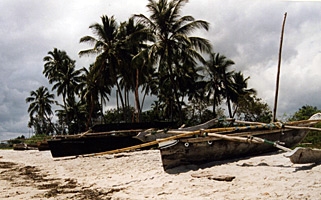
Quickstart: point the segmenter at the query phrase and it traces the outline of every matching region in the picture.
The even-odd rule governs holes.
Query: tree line
[[[82,132],[89,129],[94,123],[158,121],[175,121],[191,125],[203,122],[214,117],[224,117],[222,106],[226,105],[228,117],[254,121],[269,122],[272,115],[268,105],[256,96],[256,90],[248,87],[249,77],[245,77],[241,71],[230,70],[235,63],[223,55],[214,52],[212,45],[207,39],[191,35],[198,30],[208,31],[209,23],[203,20],[198,20],[189,15],[181,16],[181,10],[189,0],[149,0],[147,6],[150,15],[135,14],[126,21],[118,22],[114,16],[102,15],[100,23],[95,23],[89,26],[93,34],[80,38],[79,43],[87,43],[90,47],[79,52],[79,56],[95,56],[95,60],[90,66],[77,69],[75,60],[69,57],[65,51],[55,48],[43,58],[44,64],[43,73],[52,86],[51,90],[43,86],[31,92],[26,101],[29,105],[28,111],[30,118],[28,126],[34,128],[35,133],[50,134],[72,134]],[[116,91],[117,101],[117,108],[103,112],[110,99],[113,91]],[[143,111],[146,96],[153,96],[155,100],[148,111]],[[62,103],[56,102],[54,94],[50,92],[55,91],[57,96],[62,96]],[[52,105],[58,104],[60,109],[52,111]],[[58,122],[51,122],[54,114],[58,117]],[[134,99],[134,103],[130,103],[130,96]]]

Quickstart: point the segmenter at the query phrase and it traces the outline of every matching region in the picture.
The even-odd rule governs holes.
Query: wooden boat
[[[13,150],[28,150],[28,148],[27,144],[23,143],[19,143],[17,144],[13,144]]]
[[[58,135],[49,140],[47,140],[51,153],[53,157],[60,157],[73,156],[96,153],[137,145],[144,142],[134,137],[139,132],[149,129],[153,128],[158,129],[164,129],[177,127],[175,122],[152,122],[150,123],[122,123],[102,124],[93,126],[90,131],[77,135]]]
[[[13,150],[37,150],[37,149],[36,145],[29,144],[29,145],[25,143],[19,143],[17,144],[13,144]]]
[[[51,149],[49,149],[49,145],[47,141],[47,140],[45,140],[38,142],[37,145],[39,151],[46,151]]]
[[[312,163],[321,164],[321,151],[320,149],[316,149],[308,148],[297,147],[292,151],[289,152],[284,156],[290,158],[291,162],[294,163],[302,164],[307,163]]]
[[[241,158],[247,156],[252,156],[279,150],[276,146],[266,142],[256,142],[250,138],[255,137],[262,138],[262,141],[273,141],[273,143],[280,142],[284,147],[289,148],[294,146],[301,142],[305,137],[311,125],[317,123],[317,120],[312,120],[315,118],[309,118],[312,119],[300,122],[291,122],[296,125],[293,126],[275,123],[271,124],[264,124],[214,129],[200,130],[194,133],[186,133],[182,132],[181,137],[174,140],[166,140],[160,143],[159,144],[164,171],[181,165],[200,164],[208,163],[214,161],[218,161],[236,158]],[[182,137],[185,133],[189,137]]]

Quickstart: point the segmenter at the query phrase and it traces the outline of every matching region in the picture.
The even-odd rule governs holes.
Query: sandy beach
[[[300,165],[292,163],[280,153],[266,155],[238,160],[229,160],[225,162],[215,162],[200,166],[190,165],[175,168],[168,172],[163,171],[159,150],[140,151],[95,157],[83,157],[59,159],[53,159],[49,151],[38,151],[34,150],[24,151],[0,150],[0,199],[105,199],[121,200],[126,199],[321,199],[321,165],[309,164]]]

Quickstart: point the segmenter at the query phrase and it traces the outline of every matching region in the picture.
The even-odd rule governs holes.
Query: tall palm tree
[[[140,113],[141,113],[144,106],[144,102],[147,95],[153,95],[157,96],[159,89],[159,84],[158,73],[155,71],[157,70],[150,65],[149,66],[149,67],[144,68],[142,76],[139,77],[143,80],[140,81],[141,90],[141,94],[142,92],[143,96],[140,108],[141,108]]]
[[[116,85],[124,112],[126,116],[125,107],[128,107],[128,96],[129,90],[134,91],[135,97],[135,104],[137,116],[136,118],[139,122],[139,116],[141,111],[140,106],[138,87],[142,84],[141,76],[146,70],[146,61],[140,52],[142,48],[146,48],[146,44],[144,44],[148,39],[150,32],[141,24],[135,23],[133,18],[129,18],[129,20],[121,23],[119,26],[114,17],[102,16],[102,24],[97,23],[90,26],[96,37],[86,36],[80,39],[80,42],[89,42],[95,45],[93,48],[79,52],[80,56],[87,54],[97,54],[95,64],[93,70],[104,75],[99,78],[105,79],[109,79],[108,82],[111,86]],[[124,89],[125,98],[124,99],[121,90]]]
[[[66,104],[66,98],[74,98],[75,89],[80,81],[80,77],[81,71],[75,69],[75,61],[70,58],[65,51],[58,50],[56,47],[54,50],[48,52],[48,56],[46,56],[42,59],[45,61],[43,73],[48,79],[50,84],[55,83],[52,88],[52,90],[57,90],[57,95],[63,95],[63,100],[65,106]]]
[[[30,103],[28,110],[28,111],[30,118],[30,122],[34,122],[35,121],[40,123],[41,130],[38,130],[36,134],[39,134],[44,133],[49,134],[50,129],[54,128],[50,118],[53,113],[51,107],[52,104],[56,103],[55,99],[54,101],[54,94],[49,93],[49,91],[47,87],[41,86],[36,91],[32,91],[30,92],[30,96],[26,98],[26,103]],[[49,123],[51,127],[49,129],[47,123]],[[33,124],[34,126],[38,126],[40,124]]]
[[[120,84],[119,86],[118,79],[119,71],[121,63],[119,52],[118,28],[119,26],[114,17],[109,17],[104,14],[101,18],[103,24],[95,23],[89,26],[89,27],[93,32],[96,37],[92,36],[85,36],[80,39],[80,43],[88,43],[93,45],[93,47],[89,49],[80,51],[79,54],[80,56],[87,55],[97,55],[96,60],[94,66],[92,70],[96,73],[100,73],[103,77],[103,79],[111,80],[110,86],[116,85],[118,91],[121,91]],[[120,92],[119,94],[122,106],[125,107],[123,97]]]
[[[149,30],[144,25],[139,23],[135,23],[134,19],[132,16],[128,21],[122,22],[119,29],[119,49],[121,57],[122,63],[120,67],[120,80],[124,88],[126,88],[134,92],[136,120],[138,123],[140,120],[141,108],[140,104],[139,91],[139,87],[147,81],[146,77],[148,77],[151,70],[153,69],[148,60],[146,54],[145,55],[148,41],[153,38]]]
[[[233,73],[234,72],[227,72],[229,66],[233,65],[235,63],[231,60],[227,59],[224,55],[220,55],[219,53],[211,53],[209,59],[204,66],[207,73],[209,79],[206,86],[206,89],[208,93],[208,98],[209,100],[212,95],[213,97],[213,113],[216,118],[216,114],[215,107],[221,103],[223,97],[227,98],[227,103],[230,116],[231,118],[232,114],[230,103],[230,98],[229,93],[231,90],[231,86],[232,84],[230,78]]]
[[[203,58],[199,52],[208,52],[211,50],[211,46],[208,40],[198,37],[192,37],[188,35],[196,30],[201,28],[207,30],[208,30],[209,26],[208,22],[201,20],[196,20],[191,16],[180,16],[181,9],[189,0],[171,0],[173,1],[161,0],[157,1],[153,0],[149,0],[147,7],[151,14],[149,18],[142,14],[134,16],[141,22],[147,25],[151,30],[155,37],[155,42],[150,46],[148,55],[151,60],[154,57],[159,59],[159,64],[158,69],[161,76],[169,76],[170,80],[170,86],[169,91],[173,92],[175,101],[178,106],[180,117],[182,120],[181,109],[178,92],[178,87],[174,77],[175,69],[185,65],[177,65],[177,61],[182,62],[188,60],[191,62],[196,64],[196,60],[204,62]]]
[[[55,75],[56,79],[56,83],[53,86],[52,90],[57,90],[57,96],[62,95],[64,104],[66,105],[66,99],[74,99],[74,98],[76,91],[77,86],[80,82],[81,80],[80,75],[81,77],[81,70],[76,70],[75,67],[75,61],[69,60],[65,60],[65,64],[64,64],[63,68],[59,69]]]
[[[244,78],[243,74],[240,72],[235,72],[237,73],[233,73],[232,76],[233,83],[231,88],[234,88],[230,91],[232,91],[230,94],[230,99],[234,104],[235,110],[234,108],[233,118],[237,111],[238,105],[239,100],[242,99],[243,102],[245,102],[249,99],[252,99],[248,97],[251,96],[256,95],[256,90],[252,88],[248,88],[248,81],[250,77]]]
[[[55,111],[57,115],[59,118],[60,122],[63,126],[63,133],[66,133],[65,127],[68,127],[68,134],[74,134],[79,133],[85,131],[86,119],[87,114],[86,109],[86,103],[82,101],[80,101],[76,102],[75,99],[68,98],[67,101],[67,105],[59,105],[63,108]]]
[[[111,93],[111,89],[110,84],[105,84],[108,77],[109,76],[104,76],[103,74],[97,73],[93,70],[95,64],[91,65],[88,71],[86,68],[81,69],[83,70],[82,81],[80,85],[79,83],[80,97],[82,101],[87,103],[87,113],[88,111],[86,126],[87,130],[92,124],[92,119],[94,115],[94,111],[97,110],[99,103],[99,94],[101,98],[101,114],[103,114],[103,109],[102,105],[105,104],[104,98],[108,100],[108,96],[107,95]]]
[[[45,61],[43,73],[44,74],[46,78],[48,78],[50,84],[57,80],[56,79],[56,73],[61,69],[65,68],[66,60],[71,60],[65,51],[58,50],[57,48],[53,48],[55,49],[53,51],[49,51],[47,57],[46,55],[43,59],[44,63]]]

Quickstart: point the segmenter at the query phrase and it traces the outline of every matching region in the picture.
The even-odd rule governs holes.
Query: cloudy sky
[[[241,1],[233,0],[190,0],[182,10],[182,15],[192,15],[197,19],[207,20],[211,24],[209,32],[200,32],[196,34],[210,40],[214,47],[214,51],[223,54],[235,62],[234,70],[241,70],[246,77],[250,75],[249,86],[258,90],[258,95],[273,108],[275,85],[281,29],[284,13],[288,12],[285,28],[283,47],[278,113],[279,117],[292,114],[304,105],[316,106],[321,109],[321,7],[321,1],[307,1],[245,0]],[[83,36],[92,34],[88,27],[95,22],[99,22],[102,15],[115,16],[118,21],[124,21],[134,14],[144,14],[149,16],[146,6],[148,0],[96,0],[92,1],[84,0],[48,0],[44,1],[36,0],[1,0],[0,11],[0,141],[22,135],[29,136],[31,130],[27,129],[28,117],[26,99],[31,91],[36,89],[43,85],[51,88],[42,74],[44,57],[55,48],[66,51],[71,58],[76,60],[77,67],[88,67],[94,58],[86,57],[78,58],[78,52],[89,47],[83,44],[79,44],[79,39]]]

